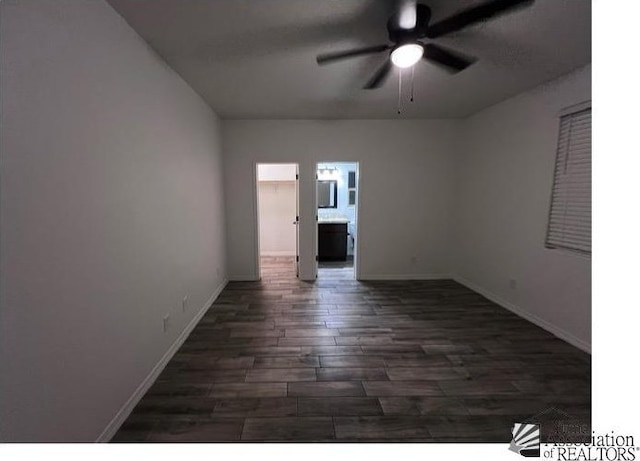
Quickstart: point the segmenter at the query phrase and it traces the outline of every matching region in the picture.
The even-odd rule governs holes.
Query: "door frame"
[[[315,266],[315,272],[316,280],[318,277],[318,193],[317,187],[318,179],[317,171],[320,164],[343,163],[351,163],[356,165],[356,193],[355,216],[357,229],[357,233],[354,246],[354,280],[360,280],[361,254],[360,248],[361,236],[361,179],[362,162],[355,160],[324,160],[315,162],[314,178],[314,197],[316,224],[314,228],[315,253],[316,257]]]
[[[293,218],[297,221],[295,232],[295,252],[294,261],[296,272],[296,278],[300,278],[299,247],[299,243],[300,239],[299,235],[300,223],[299,218],[300,214],[299,203],[299,162],[285,162],[253,161],[254,174],[254,178],[252,186],[253,190],[253,197],[254,219],[255,224],[254,229],[254,259],[256,271],[255,280],[261,280],[260,229],[259,196],[259,165],[294,165],[296,171],[295,186],[296,208],[296,216]]]

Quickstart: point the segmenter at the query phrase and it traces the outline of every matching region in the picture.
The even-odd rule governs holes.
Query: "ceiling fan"
[[[446,19],[430,24],[431,10],[428,6],[412,0],[401,1],[398,10],[387,20],[387,28],[389,39],[392,43],[318,55],[316,59],[318,64],[323,65],[343,59],[389,51],[385,60],[364,87],[366,89],[374,89],[380,87],[388,76],[393,65],[402,68],[409,68],[422,59],[441,66],[453,73],[461,72],[473,63],[475,59],[431,42],[426,43],[420,39],[435,39],[460,30],[495,16],[503,14],[518,7],[529,6],[535,0],[489,0],[460,11]]]

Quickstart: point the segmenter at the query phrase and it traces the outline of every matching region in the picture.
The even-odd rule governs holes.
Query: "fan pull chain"
[[[398,96],[397,113],[401,115],[401,105],[402,85],[402,68],[398,68],[399,79],[398,80],[399,83],[398,88]]]
[[[414,80],[415,70],[415,66],[412,66],[411,69],[411,85],[410,102],[413,102],[414,100]]]

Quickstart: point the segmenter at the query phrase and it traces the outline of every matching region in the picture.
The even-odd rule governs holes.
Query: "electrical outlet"
[[[168,314],[163,317],[163,332],[167,332],[169,328],[169,326],[170,314]]]
[[[186,312],[188,306],[189,296],[187,295],[185,295],[182,301],[182,308],[183,312]]]
[[[512,289],[516,289],[517,287],[517,280],[513,278],[509,279],[509,288]]]

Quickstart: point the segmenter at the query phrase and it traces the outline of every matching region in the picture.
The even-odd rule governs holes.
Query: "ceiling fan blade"
[[[337,52],[321,54],[316,57],[316,60],[319,65],[326,64],[339,60],[358,56],[377,53],[385,51],[389,49],[391,45],[380,45],[361,48]]]
[[[390,58],[388,57],[380,68],[376,72],[373,76],[367,83],[364,87],[364,89],[375,89],[380,87],[384,82],[388,76],[393,66]]]
[[[432,38],[436,38],[462,29],[470,25],[480,22],[496,15],[502,14],[514,8],[528,6],[534,2],[534,0],[493,0],[469,8],[461,11],[448,18],[435,23],[428,27],[427,33],[427,37]]]
[[[424,47],[423,59],[432,62],[441,66],[453,73],[459,72],[465,69],[476,60],[434,44],[426,44]]]
[[[426,37],[428,29],[428,24],[430,20],[431,16],[431,9],[427,6],[423,4],[416,4],[416,22],[415,29],[417,36],[421,38]]]

